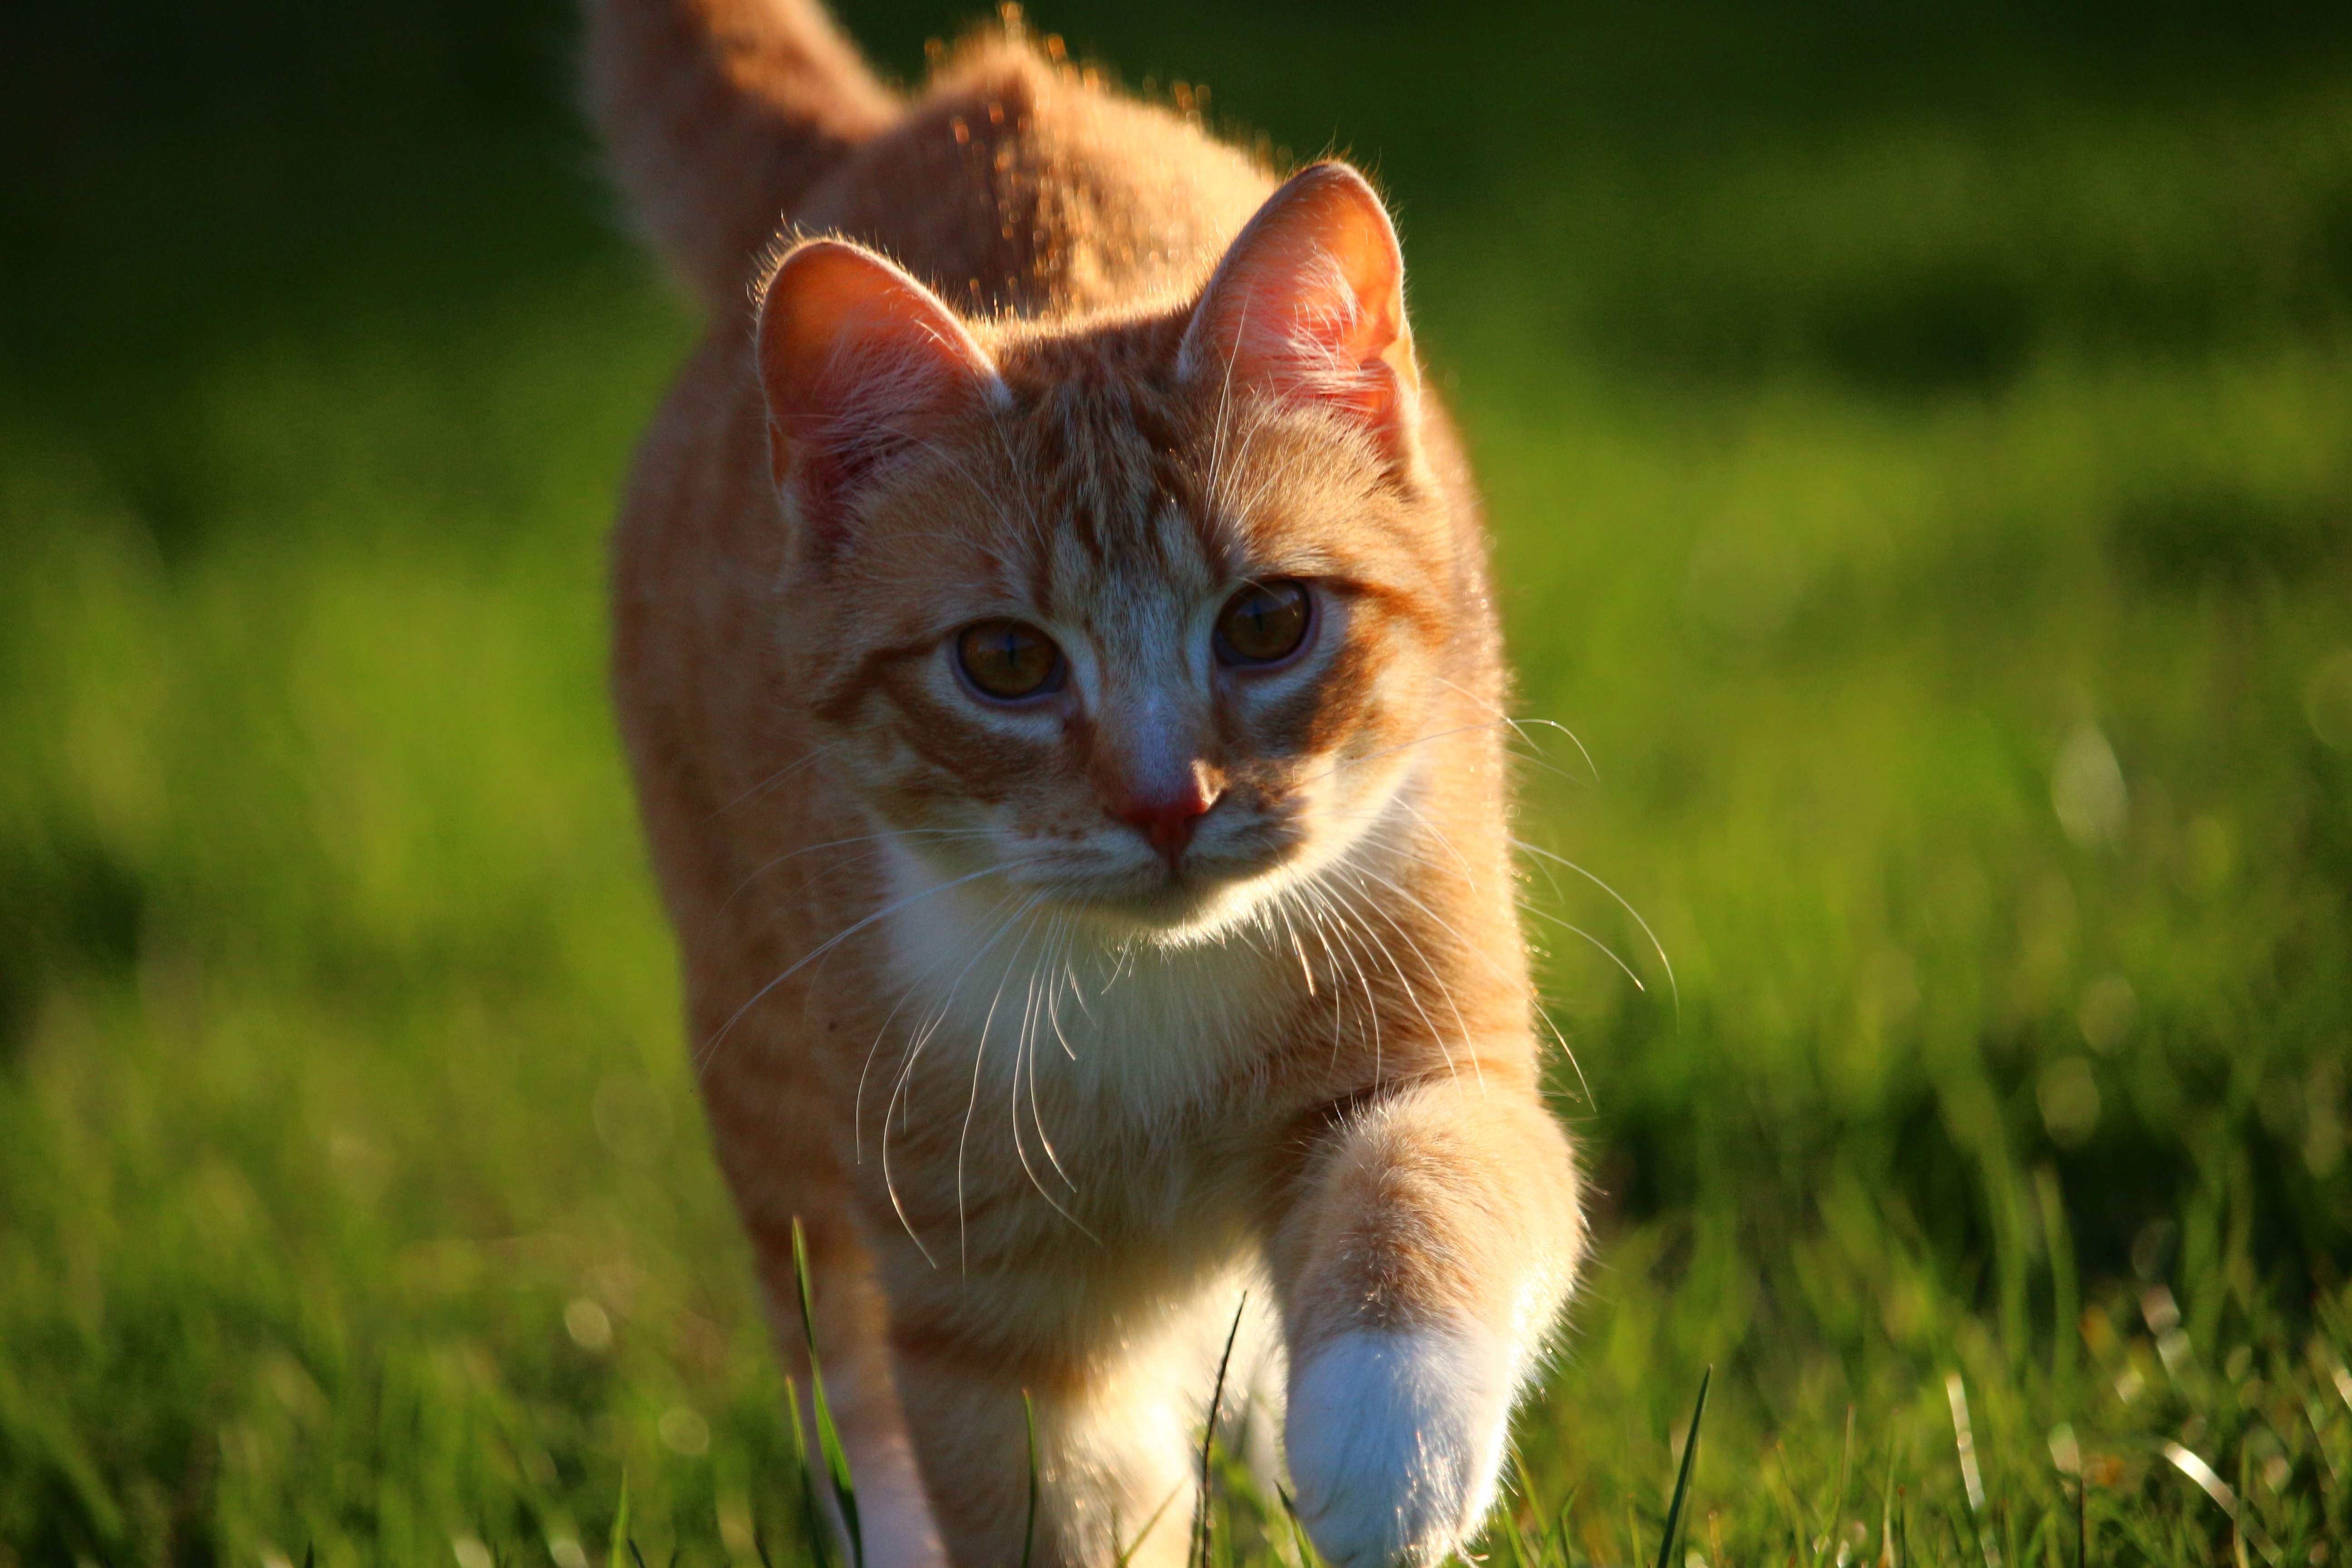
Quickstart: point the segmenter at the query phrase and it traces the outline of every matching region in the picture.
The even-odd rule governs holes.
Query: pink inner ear
[[[838,240],[805,242],[788,255],[768,284],[758,329],[759,364],[770,417],[772,465],[779,485],[793,485],[824,524],[837,522],[837,505],[845,492],[887,461],[925,440],[961,401],[988,396],[999,384],[992,363],[950,310],[918,280],[875,253]]]
[[[1323,163],[1301,172],[1270,197],[1234,243],[1213,276],[1187,331],[1179,367],[1189,374],[1215,374],[1283,398],[1332,408],[1384,432],[1398,433],[1409,422],[1411,397],[1418,380],[1402,306],[1402,263],[1393,229],[1378,197],[1359,174],[1341,163]]]

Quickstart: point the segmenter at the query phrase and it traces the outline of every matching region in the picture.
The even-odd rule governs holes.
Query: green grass
[[[1921,1563],[1997,1568],[2105,1563],[2336,1563],[2352,1533],[2352,1167],[2346,1161],[2352,954],[2352,75],[2330,54],[2196,94],[2027,82],[1996,111],[1722,110],[1755,134],[1648,147],[1527,142],[1543,95],[1517,82],[1413,121],[1378,73],[1383,23],[1364,34],[1363,134],[1392,140],[1424,342],[1469,431],[1490,495],[1522,713],[1576,731],[1528,731],[1524,837],[1605,879],[1656,930],[1674,977],[1608,893],[1531,851],[1527,885],[1555,1016],[1577,1058],[1554,1082],[1595,1178],[1599,1252],[1556,1360],[1517,1433],[1519,1469],[1490,1563],[1655,1563],[1701,1373],[1715,1371],[1674,1561],[1662,1568]],[[89,328],[89,364],[29,355],[0,389],[0,1563],[595,1563],[623,1536],[650,1563],[803,1562],[811,1487],[687,1082],[671,950],[646,875],[603,689],[602,534],[634,438],[691,328],[587,223],[565,219],[566,261],[444,309],[456,260],[413,292],[242,311],[154,365]],[[1207,1540],[1218,1563],[1295,1557],[1289,1524],[1227,1455]],[[1219,101],[1311,146],[1328,82],[1283,89],[1237,52]],[[1414,150],[1491,148],[1454,192]]]

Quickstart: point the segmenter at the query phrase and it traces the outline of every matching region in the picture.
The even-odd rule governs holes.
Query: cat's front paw
[[[1349,1331],[1322,1346],[1294,1371],[1286,1422],[1286,1448],[1301,1518],[1318,1552],[1336,1568],[1386,1568],[1437,1564],[1474,1531],[1490,1503],[1516,1376],[1516,1359],[1507,1348],[1431,1329],[1400,1332]]]

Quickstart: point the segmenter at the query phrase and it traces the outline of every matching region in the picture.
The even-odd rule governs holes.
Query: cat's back
[[[1213,138],[1191,117],[1112,93],[1076,68],[1047,58],[1020,38],[992,37],[965,47],[892,129],[863,144],[811,192],[794,227],[857,238],[892,256],[966,314],[1074,315],[1175,303],[1198,289],[1228,244],[1275,185],[1270,175],[1242,151]]]

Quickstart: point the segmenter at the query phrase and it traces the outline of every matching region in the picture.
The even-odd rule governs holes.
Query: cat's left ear
[[[840,542],[847,497],[869,477],[932,437],[945,420],[1003,396],[1003,385],[989,356],[949,308],[916,278],[874,252],[844,241],[821,239],[803,242],[786,256],[767,285],[757,328],[757,360],[769,415],[772,471],[779,487],[797,494],[818,537],[829,544]]]
[[[1377,194],[1359,173],[1342,163],[1323,163],[1298,173],[1270,196],[1232,245],[1195,308],[1180,350],[1180,374],[1230,378],[1230,385],[1331,411],[1367,429],[1400,459],[1412,448],[1420,380],[1402,301],[1403,266],[1395,230]]]

